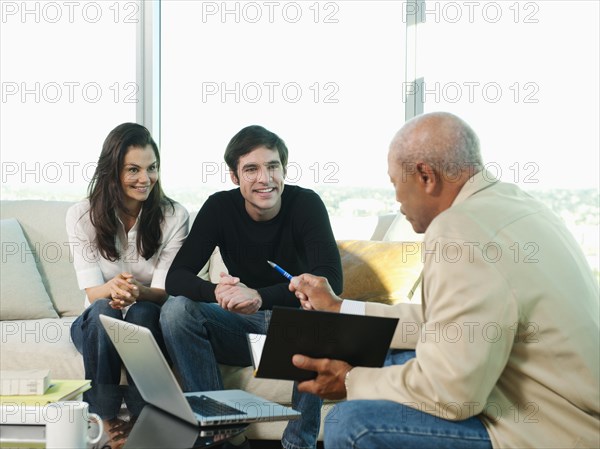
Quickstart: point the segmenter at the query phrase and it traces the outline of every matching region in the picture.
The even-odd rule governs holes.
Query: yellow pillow
[[[344,278],[344,287],[340,298],[379,302],[390,304],[407,301],[408,294],[421,272],[422,266],[420,249],[422,244],[418,242],[375,241],[348,240],[337,242],[341,258]],[[418,301],[418,297],[412,300]]]

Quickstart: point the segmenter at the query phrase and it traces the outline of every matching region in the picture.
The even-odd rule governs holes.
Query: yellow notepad
[[[0,396],[0,406],[14,405],[19,406],[24,406],[28,405],[35,406],[41,406],[53,402],[69,400],[78,398],[77,396],[91,388],[90,380],[53,380],[50,386],[44,395],[20,395]]]

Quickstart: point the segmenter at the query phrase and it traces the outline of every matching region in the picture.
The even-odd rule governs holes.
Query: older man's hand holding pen
[[[333,291],[327,279],[324,277],[315,276],[310,274],[302,274],[291,279],[289,286],[290,291],[294,292],[296,297],[300,300],[302,307],[307,310],[314,310],[336,312],[340,312],[342,301]]]
[[[353,367],[344,361],[328,359],[317,359],[308,357],[304,355],[296,354],[291,361],[298,368],[317,372],[317,377],[312,380],[302,382],[298,384],[299,391],[311,393],[326,399],[344,399],[347,394],[345,382],[350,371]],[[334,312],[340,313],[342,301],[333,291],[327,279],[309,274],[303,274],[293,277],[290,281],[289,288],[300,301],[303,308],[307,310],[314,310]]]

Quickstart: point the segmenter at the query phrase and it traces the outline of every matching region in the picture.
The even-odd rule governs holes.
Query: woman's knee
[[[134,324],[143,325],[147,325],[155,323],[158,323],[161,311],[161,307],[157,304],[145,301],[141,301],[135,303],[129,308],[125,317],[126,321]]]
[[[122,312],[118,309],[113,309],[110,305],[110,300],[106,299],[96,299],[84,312],[84,318],[86,321],[91,319],[97,321],[100,314],[101,314],[116,318],[122,318]]]

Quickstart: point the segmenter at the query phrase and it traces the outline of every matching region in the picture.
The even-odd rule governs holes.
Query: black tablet
[[[300,354],[315,358],[327,358],[345,361],[353,366],[372,367],[381,367],[388,351],[398,322],[396,318],[366,316],[314,311],[292,308],[274,307],[266,339],[251,333],[248,336],[256,377],[278,379],[296,380],[301,381],[315,378],[317,373],[296,368],[292,363],[293,355]]]

